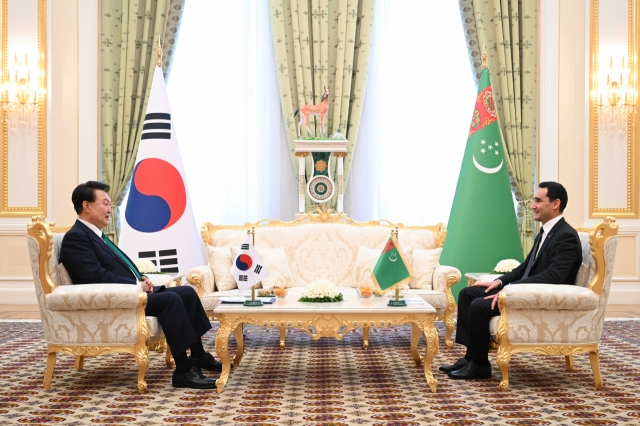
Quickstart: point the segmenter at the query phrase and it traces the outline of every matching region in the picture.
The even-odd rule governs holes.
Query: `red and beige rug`
[[[51,391],[42,388],[46,354],[40,323],[0,322],[0,425],[35,424],[62,424],[66,425],[109,424],[153,425],[159,424],[239,425],[551,425],[640,425],[640,321],[607,321],[601,345],[601,365],[605,389],[596,392],[587,355],[575,357],[575,372],[564,372],[564,358],[521,354],[513,356],[510,371],[510,390],[506,393],[498,391],[500,372],[494,364],[493,379],[473,381],[453,381],[437,371],[439,385],[437,394],[430,393],[421,368],[416,367],[410,353],[410,327],[371,330],[369,350],[361,349],[362,333],[349,333],[342,341],[328,340],[313,341],[307,334],[297,330],[288,330],[286,349],[278,349],[278,330],[246,327],[246,350],[241,366],[233,370],[224,392],[172,389],[171,383],[172,370],[165,367],[162,355],[153,353],[147,374],[148,392],[139,395],[136,388],[137,368],[132,356],[122,354],[85,359],[85,371],[75,371],[73,357],[59,355]],[[462,356],[461,346],[447,350],[442,343],[434,368]],[[205,336],[205,346],[213,349],[213,330]]]

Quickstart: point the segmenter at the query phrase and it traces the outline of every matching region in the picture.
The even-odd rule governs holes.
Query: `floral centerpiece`
[[[338,302],[343,301],[343,295],[339,292],[334,284],[326,280],[317,280],[308,284],[305,288],[303,295],[299,300],[301,302],[313,302],[317,303],[326,302]]]
[[[512,270],[520,265],[520,262],[514,259],[505,259],[498,262],[498,263],[495,267],[492,273],[499,274],[503,274],[512,271]]]
[[[141,274],[164,274],[164,272],[159,271],[157,267],[154,263],[149,260],[145,259],[138,259],[133,262],[138,269]]]

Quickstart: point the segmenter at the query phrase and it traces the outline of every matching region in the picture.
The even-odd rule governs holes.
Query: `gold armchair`
[[[499,386],[501,390],[507,390],[509,384],[508,367],[512,355],[518,352],[531,352],[547,355],[565,355],[566,371],[572,371],[574,366],[573,355],[585,352],[589,353],[596,388],[602,388],[602,378],[599,367],[599,341],[602,334],[605,311],[611,284],[616,251],[618,226],[613,217],[608,217],[602,222],[597,224],[591,229],[578,229],[583,248],[583,261],[574,286],[563,286],[546,284],[509,285],[499,295],[500,316],[492,319],[490,326],[492,339],[497,343],[497,363],[503,376]]]
[[[57,353],[64,353],[76,357],[76,370],[82,370],[85,356],[94,356],[125,351],[134,355],[139,368],[137,387],[141,392],[147,389],[144,379],[149,360],[148,350],[166,351],[166,366],[172,365],[171,355],[165,342],[163,333],[157,318],[144,316],[148,297],[135,286],[123,284],[103,284],[73,285],[63,265],[58,263],[58,252],[66,229],[55,229],[53,224],[46,224],[43,217],[34,217],[28,227],[28,246],[30,261],[48,354],[44,382],[44,389],[50,389]]]

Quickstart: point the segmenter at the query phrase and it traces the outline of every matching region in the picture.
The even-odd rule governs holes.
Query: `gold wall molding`
[[[625,140],[626,146],[626,164],[601,165],[599,161],[599,154],[601,149],[607,149],[606,140],[600,136],[599,121],[599,112],[596,106],[596,91],[598,90],[600,47],[600,5],[611,6],[607,2],[600,0],[591,0],[591,15],[590,32],[591,36],[590,51],[591,56],[590,67],[589,107],[590,111],[589,142],[589,218],[598,218],[613,216],[619,218],[632,219],[640,217],[638,202],[638,168],[640,164],[636,142],[638,140],[637,109],[627,117],[627,128]],[[615,167],[626,167],[626,179],[625,183],[626,207],[610,207],[602,205],[600,198],[600,191],[611,191],[616,189],[610,188],[599,188],[599,174],[607,172],[600,166]],[[638,11],[637,0],[627,0],[628,23],[627,48],[627,56],[630,73],[630,80],[633,79],[633,85],[637,92],[638,85],[637,70],[637,50],[638,42],[637,15]]]
[[[44,71],[39,73],[39,86],[46,91],[42,96],[37,115],[37,165],[37,204],[33,206],[9,206],[9,139],[10,135],[8,123],[4,122],[5,113],[0,107],[0,124],[3,128],[0,132],[0,162],[2,169],[0,176],[0,217],[30,217],[36,215],[46,215],[47,193],[47,146],[46,133],[47,78],[46,74],[47,66],[46,54],[47,50],[46,25],[47,16],[46,7],[46,0],[37,0],[37,27],[38,69]],[[3,73],[7,73],[8,65],[8,24],[8,4],[10,0],[1,0],[2,25],[1,34],[2,55],[0,65]]]

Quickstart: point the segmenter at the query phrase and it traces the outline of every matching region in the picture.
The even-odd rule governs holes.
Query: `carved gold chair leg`
[[[446,330],[445,339],[445,343],[448,348],[452,347],[453,345],[451,338],[455,328],[455,322],[453,316],[454,309],[452,306],[451,309],[447,308],[445,312],[445,321],[444,319]]]
[[[174,364],[174,360],[173,360],[171,351],[168,345],[165,342],[166,346],[165,360],[167,367],[171,368]]]
[[[283,349],[285,348],[286,334],[286,327],[280,327],[280,348]]]
[[[147,384],[144,379],[149,362],[149,355],[146,346],[144,348],[139,350],[135,357],[138,365],[138,382],[137,386],[140,392],[144,392],[147,388]]]
[[[44,389],[49,390],[51,389],[51,384],[54,370],[55,366],[57,353],[55,352],[49,352],[47,356],[47,364],[45,372],[44,383]]]
[[[497,356],[497,363],[501,373],[502,377],[501,381],[499,385],[500,390],[505,391],[508,389],[509,383],[508,372],[508,368],[510,361],[511,355],[510,351],[504,348],[504,346],[499,346]]]
[[[566,355],[565,357],[566,371],[573,371],[574,367],[574,360],[572,355]]]
[[[363,327],[363,347],[364,349],[368,349],[369,345],[369,327]]]
[[[84,356],[80,355],[81,356],[76,356],[75,367],[77,371],[81,371],[83,368],[83,366]]]
[[[596,389],[602,389],[603,382],[602,377],[599,366],[599,357],[598,350],[589,353],[590,357],[590,361],[594,377]]]

